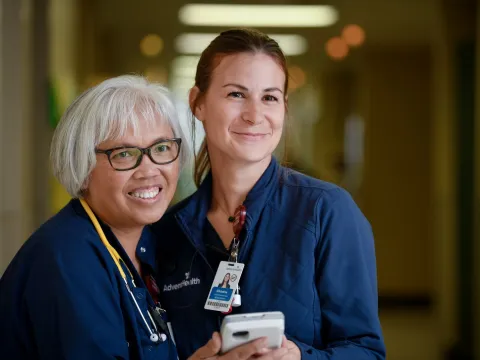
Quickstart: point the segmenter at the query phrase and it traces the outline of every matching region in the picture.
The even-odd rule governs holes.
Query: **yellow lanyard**
[[[157,326],[149,311],[147,311],[148,316],[153,326],[153,328],[149,326],[149,325],[140,307],[137,302],[133,293],[128,284],[127,278],[125,273],[120,263],[121,262],[125,263],[116,250],[111,245],[108,241],[96,217],[91,209],[87,203],[82,199],[80,199],[81,204],[87,213],[93,224],[102,242],[109,252],[117,267],[125,283],[127,289],[144,323],[150,334],[150,339],[153,343],[157,343],[160,339],[159,336]],[[134,279],[132,274],[129,268],[125,266],[130,274],[133,286],[135,287]],[[162,333],[162,341],[165,341],[166,335]]]
[[[107,239],[97,219],[88,204],[82,199],[80,199],[81,204],[87,213],[93,224],[102,242],[109,252],[117,267],[123,279],[127,283],[126,275],[120,263],[121,261],[125,264],[123,260],[118,253],[115,248],[113,248]],[[126,267],[130,274],[132,280],[133,282],[133,276],[127,266]],[[133,283],[134,287],[136,285]]]

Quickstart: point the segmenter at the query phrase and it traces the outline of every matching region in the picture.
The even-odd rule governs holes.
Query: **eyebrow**
[[[142,147],[140,146],[129,143],[122,143],[118,145],[113,148],[131,147]],[[152,144],[146,147],[149,147],[159,142],[170,140],[171,140],[171,138],[165,137],[162,137],[158,138],[151,143]]]
[[[238,88],[245,91],[249,91],[248,88],[242,85],[234,83],[228,83],[224,85],[223,84],[223,88],[230,86]],[[283,91],[277,87],[270,87],[263,90],[265,92],[272,92],[277,91],[283,94]]]

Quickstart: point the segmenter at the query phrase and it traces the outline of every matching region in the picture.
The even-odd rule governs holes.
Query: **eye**
[[[158,144],[155,148],[155,152],[159,153],[164,152],[166,152],[170,150],[170,146],[167,144]]]
[[[273,102],[278,102],[278,98],[272,95],[266,95],[263,97],[263,101],[264,100],[268,102],[275,101]]]
[[[127,159],[138,156],[138,149],[133,148],[131,149],[127,149],[129,148],[125,149],[119,149],[113,152],[112,151],[111,158],[113,160],[122,160]]]
[[[245,95],[243,93],[239,92],[230,92],[228,95],[228,97],[239,98],[245,98]]]
[[[127,158],[133,156],[134,156],[131,151],[122,151],[114,155],[115,158]]]

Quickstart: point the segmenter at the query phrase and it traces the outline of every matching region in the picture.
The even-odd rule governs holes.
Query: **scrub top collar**
[[[143,230],[138,244],[136,250],[136,254],[143,266],[147,266],[150,273],[156,273],[157,267],[155,259],[156,249],[156,243],[155,238],[149,226],[145,226]],[[109,242],[117,251],[134,275],[136,272],[133,264],[118,240],[108,225],[106,225],[97,215],[97,218]],[[87,213],[86,213],[78,199],[73,199],[71,202],[76,213],[80,216],[90,221]],[[92,224],[92,230],[95,231],[95,230]],[[138,282],[139,279],[134,279]]]
[[[201,251],[205,252],[205,246],[201,240],[201,236],[194,236],[194,234],[203,234],[205,225],[207,220],[207,213],[210,207],[212,195],[212,175],[210,171],[198,189],[199,190],[190,197],[186,206],[177,213],[176,217],[183,225],[184,230],[188,233],[189,237]],[[275,190],[278,186],[280,179],[280,166],[273,155],[268,167],[248,194],[244,203],[247,213],[245,228],[248,231],[255,227],[265,206]]]

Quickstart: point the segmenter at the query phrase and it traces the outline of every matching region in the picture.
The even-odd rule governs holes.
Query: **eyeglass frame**
[[[171,163],[177,160],[179,156],[181,150],[182,138],[170,138],[168,139],[162,139],[157,141],[149,147],[145,148],[140,147],[136,146],[121,146],[104,150],[100,149],[95,149],[95,153],[99,154],[103,154],[107,155],[108,160],[113,169],[117,171],[128,171],[137,168],[141,164],[144,155],[147,155],[152,162],[157,165],[166,165]],[[125,169],[118,169],[113,166],[110,155],[115,151],[121,149],[138,149],[140,152],[140,154],[135,165],[129,168]],[[171,141],[175,142],[178,146],[178,150],[177,154],[175,158],[167,162],[162,162],[160,163],[154,160],[151,154],[151,149],[156,145]]]

